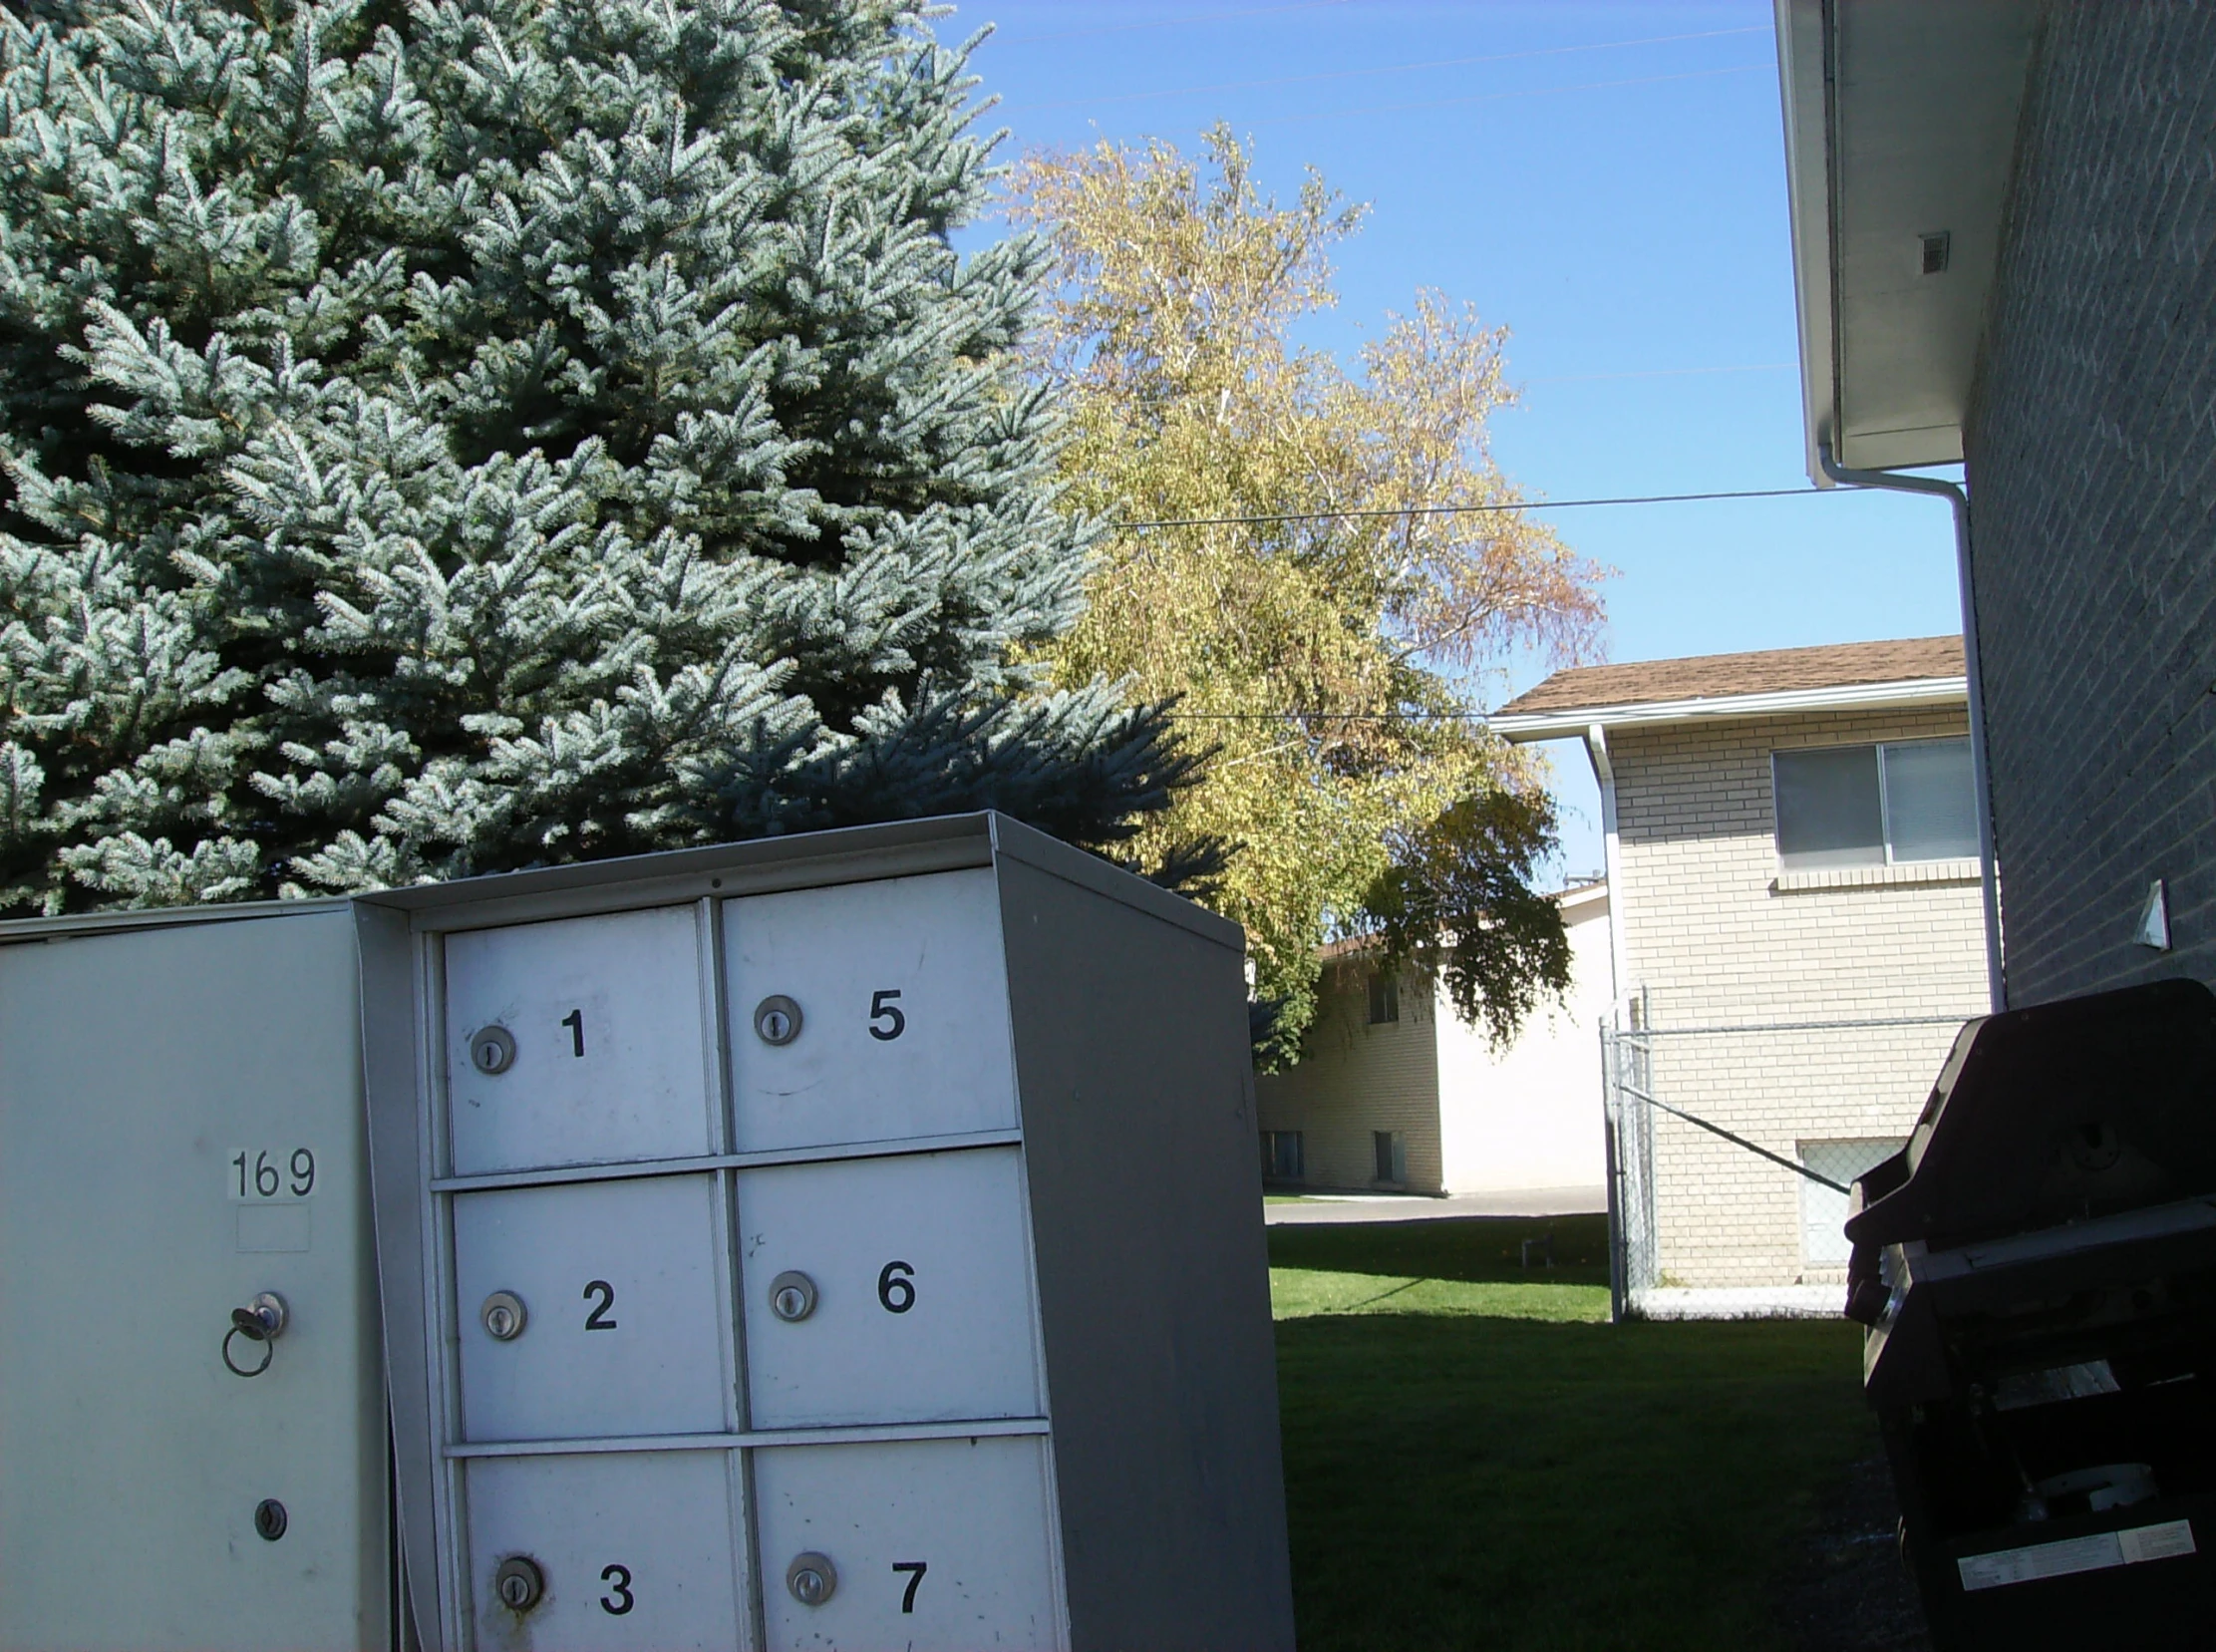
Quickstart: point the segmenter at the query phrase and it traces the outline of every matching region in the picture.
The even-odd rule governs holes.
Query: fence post
[[[1617,1071],[1618,1047],[1615,1034],[1605,1021],[1599,1025],[1604,1095],[1604,1139],[1611,1304],[1611,1322],[1621,1323],[1626,1315],[1626,1238],[1623,1207],[1623,1161],[1620,1138],[1621,1106]]]

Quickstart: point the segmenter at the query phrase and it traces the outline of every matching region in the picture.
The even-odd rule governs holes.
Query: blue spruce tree
[[[1074,619],[1092,530],[1055,510],[1052,412],[1012,360],[1041,264],[1020,238],[959,258],[947,236],[981,201],[987,147],[968,134],[964,56],[935,46],[909,0],[3,0],[0,51],[0,912],[327,892],[987,805],[1102,845],[1187,773],[1156,712],[1123,708],[1109,688],[1047,693],[1025,658]]]

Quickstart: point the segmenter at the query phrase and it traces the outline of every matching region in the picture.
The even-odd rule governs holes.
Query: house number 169
[[[316,1160],[312,1151],[303,1147],[290,1150],[241,1150],[229,1159],[226,1189],[232,1200],[276,1199],[282,1197],[305,1198],[311,1194],[316,1178]]]

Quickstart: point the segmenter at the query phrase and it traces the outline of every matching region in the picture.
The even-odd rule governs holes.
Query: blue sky
[[[1781,131],[1767,1],[1434,0],[967,0],[938,29],[950,41],[989,21],[999,27],[972,62],[1019,151],[1160,136],[1192,151],[1202,128],[1220,118],[1254,141],[1263,182],[1289,199],[1310,164],[1372,215],[1338,260],[1341,306],[1306,335],[1349,356],[1386,315],[1432,286],[1512,330],[1506,361],[1524,402],[1498,418],[1492,437],[1501,468],[1532,496],[1556,498],[1804,486]],[[1835,493],[1818,497],[1561,510],[1548,516],[1575,547],[1618,571],[1606,586],[1609,658],[1623,660],[1952,632],[1959,626],[1949,511],[1937,500]],[[1581,754],[1555,749],[1568,872],[1599,868],[1598,802]],[[1495,703],[1544,675],[1540,661],[1519,661],[1482,696]]]

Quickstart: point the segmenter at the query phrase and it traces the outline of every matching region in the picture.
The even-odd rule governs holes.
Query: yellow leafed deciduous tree
[[[1567,949],[1556,909],[1529,885],[1553,838],[1553,819],[1531,763],[1469,717],[1472,699],[1511,649],[1533,646],[1565,663],[1588,656],[1599,632],[1598,569],[1521,510],[1445,514],[1436,507],[1510,504],[1520,497],[1489,458],[1486,419],[1513,398],[1502,378],[1502,333],[1429,291],[1364,348],[1357,370],[1293,339],[1297,322],[1334,302],[1329,250],[1361,221],[1313,172],[1290,207],[1260,194],[1246,148],[1219,126],[1198,163],[1164,142],[1028,158],[1013,174],[1013,210],[1057,250],[1059,285],[1035,344],[1038,367],[1072,410],[1067,501],[1108,522],[1085,617],[1053,655],[1068,682],[1121,677],[1143,698],[1174,698],[1189,745],[1214,749],[1201,780],[1146,828],[1138,852],[1159,862],[1180,843],[1213,838],[1229,853],[1204,895],[1247,929],[1260,997],[1279,1006],[1271,1060],[1290,1053],[1313,1013],[1321,939],[1362,932],[1445,975],[1461,1013],[1503,1039],[1539,998],[1567,982]]]

